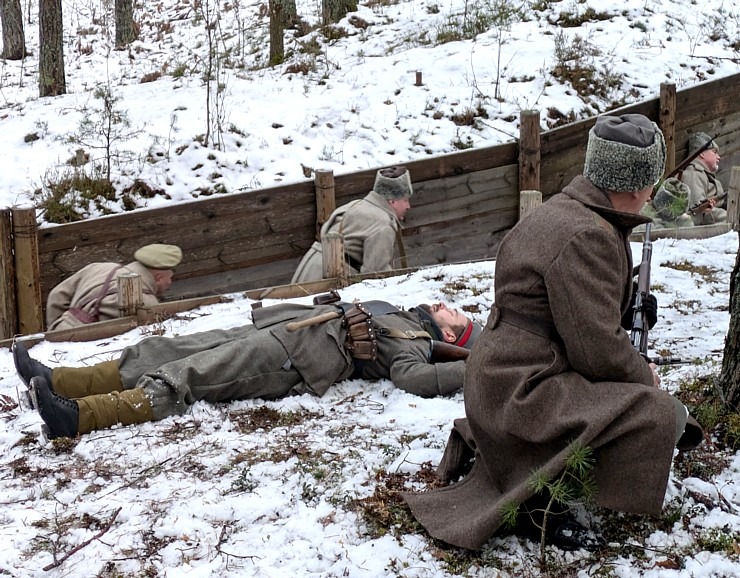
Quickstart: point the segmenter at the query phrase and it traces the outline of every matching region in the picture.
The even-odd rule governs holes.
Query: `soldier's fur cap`
[[[600,116],[590,131],[584,168],[584,176],[596,186],[603,190],[617,192],[635,192],[655,184],[664,173],[666,150],[662,133],[658,127],[645,116],[637,114],[628,114],[620,116]]]
[[[709,142],[709,144],[706,149],[711,149],[718,150],[718,146],[707,133],[702,132],[698,132],[691,135],[688,141],[688,156],[690,156]]]
[[[408,198],[413,194],[409,171],[404,166],[395,166],[388,168],[382,169],[377,172],[373,190],[379,195],[388,200],[396,200]]]

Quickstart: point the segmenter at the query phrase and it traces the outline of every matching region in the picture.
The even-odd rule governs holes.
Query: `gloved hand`
[[[648,329],[652,329],[657,322],[658,316],[658,309],[657,298],[652,294],[648,294],[643,300],[642,304],[645,317],[645,319],[648,325]]]
[[[648,325],[648,329],[652,329],[657,322],[657,316],[658,306],[656,297],[652,294],[649,294],[643,301],[642,305],[645,313],[645,319]],[[635,302],[638,291],[636,283],[633,283],[633,288],[630,305],[623,317],[621,325],[625,330],[629,331],[632,327]]]

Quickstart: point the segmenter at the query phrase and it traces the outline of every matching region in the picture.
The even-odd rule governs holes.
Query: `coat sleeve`
[[[77,290],[78,284],[81,277],[82,270],[76,274],[69,277],[53,288],[47,299],[46,317],[47,327],[50,326],[69,309],[73,297]]]
[[[465,361],[460,361],[432,364],[419,357],[418,352],[410,349],[403,349],[394,356],[390,365],[390,378],[396,387],[410,393],[424,397],[431,397],[451,394],[461,389],[463,385],[465,370]]]
[[[624,246],[611,230],[594,227],[582,231],[567,243],[546,273],[545,278],[555,326],[564,343],[568,360],[574,370],[593,382],[617,381],[653,385],[652,370],[632,345],[629,335],[621,326],[621,310],[622,294],[631,284],[631,279],[623,278],[626,255]]]

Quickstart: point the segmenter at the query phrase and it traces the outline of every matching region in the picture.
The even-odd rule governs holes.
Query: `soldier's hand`
[[[649,365],[652,371],[654,384],[655,387],[659,387],[661,382],[661,379],[656,370],[658,368],[657,367],[654,363],[650,363]]]
[[[657,322],[658,316],[658,307],[657,298],[652,294],[648,294],[644,299],[642,303],[646,321],[648,325],[648,329],[652,329]]]

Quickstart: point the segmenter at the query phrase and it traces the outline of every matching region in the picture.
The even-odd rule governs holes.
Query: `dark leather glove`
[[[649,294],[643,301],[642,305],[645,314],[645,318],[649,330],[653,328],[657,322],[658,315],[657,317],[658,306],[656,297],[652,294]],[[634,283],[631,299],[630,306],[623,317],[621,325],[625,330],[630,331],[632,328],[633,316],[636,296],[638,292],[636,283]]]
[[[649,329],[653,328],[657,322],[658,316],[658,309],[657,298],[652,294],[648,294],[643,300],[642,304],[645,317]]]

